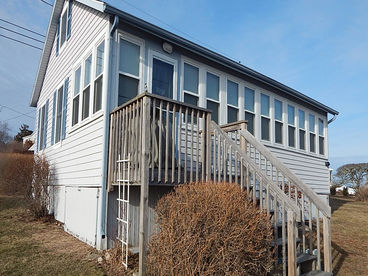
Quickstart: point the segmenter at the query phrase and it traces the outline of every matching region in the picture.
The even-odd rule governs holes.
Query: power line
[[[25,115],[17,115],[19,116],[12,117],[8,119],[4,120],[4,122],[10,121],[11,120],[16,119]],[[28,113],[26,114],[29,114],[35,112],[33,111]],[[35,119],[34,116],[33,119]]]
[[[22,114],[19,116],[26,116],[32,119],[33,119],[35,118],[26,114],[30,114],[32,112],[24,113],[20,112],[10,107],[4,105],[0,105],[0,107],[6,108],[10,110],[19,114]]]
[[[48,2],[44,0],[39,0],[42,2],[52,7],[53,5]]]
[[[13,40],[14,41],[25,45],[31,47],[42,51],[43,49],[33,45],[27,43],[13,38],[0,34],[0,36],[6,38],[10,40]]]
[[[0,28],[13,33],[17,34],[22,36],[33,40],[41,43],[43,43],[45,42],[34,38],[18,32],[12,30],[4,27],[0,26]]]
[[[9,24],[17,27],[30,32],[38,35],[42,37],[45,37],[45,35],[39,33],[31,30],[29,29],[16,24],[0,18],[0,22],[1,21],[5,22]]]

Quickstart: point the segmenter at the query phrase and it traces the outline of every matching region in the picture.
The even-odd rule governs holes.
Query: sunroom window
[[[207,100],[207,109],[210,109],[212,112],[212,120],[216,122],[217,124],[219,121],[219,77],[211,73],[207,72],[206,92]]]
[[[197,106],[198,106],[198,102],[199,82],[199,70],[198,68],[187,63],[184,63],[184,102]]]
[[[295,147],[295,109],[293,106],[289,105],[288,106],[288,145],[291,147]]]
[[[280,101],[276,99],[275,99],[274,103],[275,121],[275,143],[283,144],[283,103]]]
[[[319,118],[318,121],[319,138],[319,154],[324,155],[324,122],[323,120]]]
[[[315,143],[316,145],[315,136],[315,116],[311,114],[309,114],[309,123],[310,141],[310,152],[316,152],[316,150]]]
[[[270,141],[270,116],[269,118],[270,112],[270,98],[268,95],[262,94],[261,95],[261,139],[264,140]]]
[[[245,116],[245,120],[247,120],[247,129],[250,133],[254,135],[254,121],[255,115],[254,111],[255,99],[255,94],[254,90],[245,87],[244,91],[245,95],[244,98]]]
[[[91,79],[92,56],[93,55],[91,55],[85,60],[84,65],[84,74],[83,91],[82,110],[82,120],[86,119],[89,115],[90,99]]]
[[[96,68],[94,86],[94,94],[93,113],[94,113],[100,110],[101,110],[102,104],[102,92],[103,80],[104,60],[104,41],[100,43],[101,44],[97,47],[96,62]]]
[[[305,150],[305,136],[306,132],[305,127],[305,112],[303,110],[299,110],[299,114],[298,112],[299,118],[299,149]]]
[[[63,98],[64,88],[62,85],[58,90],[57,95],[56,114],[56,124],[55,139],[55,143],[58,143],[61,139],[61,127],[62,121],[63,103]]]
[[[118,105],[121,105],[133,98],[138,94],[138,90],[140,78],[140,46],[124,39],[120,39],[119,62],[119,82]]]
[[[80,98],[81,80],[81,67],[80,67],[75,71],[74,76],[74,92],[73,103],[72,120],[72,124],[73,126],[78,123],[79,119],[79,106]]]
[[[228,80],[227,83],[227,109],[228,123],[234,122],[238,121],[238,84],[232,81]]]

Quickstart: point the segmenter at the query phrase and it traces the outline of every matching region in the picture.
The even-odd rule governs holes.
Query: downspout
[[[105,103],[103,104],[104,108],[103,123],[104,130],[102,140],[103,145],[102,158],[102,168],[101,203],[100,230],[98,234],[100,235],[98,239],[101,239],[100,249],[106,248],[107,244],[106,242],[102,245],[103,240],[105,240],[106,236],[106,226],[107,204],[107,171],[108,157],[109,135],[109,125],[110,103],[111,94],[109,93],[111,90],[111,84],[112,78],[110,74],[112,63],[113,47],[112,43],[114,40],[113,35],[118,25],[119,21],[119,17],[115,14],[114,21],[109,32],[109,38],[107,39],[106,48],[108,51],[105,64],[107,64],[105,72],[106,79],[105,84],[106,85],[105,90],[106,94],[104,98]]]
[[[338,114],[334,114],[333,119],[332,117],[329,121],[328,119],[328,124],[332,123],[335,119],[336,121],[337,115]]]

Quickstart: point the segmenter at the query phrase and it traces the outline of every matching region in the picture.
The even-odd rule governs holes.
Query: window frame
[[[38,113],[41,115],[40,121],[39,119],[40,124],[38,128],[39,128],[40,133],[39,134],[39,141],[37,141],[38,143],[38,151],[43,151],[47,146],[47,141],[46,139],[46,143],[45,147],[43,147],[44,141],[44,134],[45,130],[44,125],[45,127],[46,108],[47,100],[40,108],[39,110],[42,110]],[[47,129],[46,130],[47,132]]]
[[[209,101],[218,105],[218,117],[217,124],[219,124],[221,120],[221,100],[220,102],[221,96],[221,77],[219,74],[215,73],[207,68],[206,69],[208,70],[205,70],[205,84],[204,82],[205,90],[205,108],[208,108],[208,101]],[[207,78],[208,74],[210,74],[216,76],[218,79],[218,100],[208,97],[207,92]]]
[[[93,90],[92,109],[92,116],[95,114],[100,112],[103,108],[102,103],[104,94],[103,91],[105,67],[106,53],[106,42],[105,38],[99,40],[96,44],[94,48],[94,53],[95,59],[94,57],[93,76],[92,80],[93,82]],[[96,95],[96,86],[97,80],[98,82],[100,78],[102,78],[101,97],[101,105],[100,109],[96,110],[95,111]],[[103,61],[102,66],[102,70],[98,75],[97,72],[97,67],[98,49],[101,44],[104,43]]]
[[[65,80],[64,80],[57,86],[56,91],[56,100],[55,109],[56,107],[54,122],[55,127],[54,132],[54,138],[53,136],[54,141],[54,145],[56,145],[60,143],[63,139],[62,138],[62,131],[63,119],[64,97],[65,89],[64,84],[65,86]],[[60,118],[59,135],[59,139],[57,140],[58,127],[57,123],[58,121],[58,116],[60,113]],[[59,111],[59,107],[58,102],[59,104],[59,98],[61,102],[60,109]],[[60,98],[60,89],[62,91],[62,95]]]
[[[297,144],[296,131],[296,123],[297,117],[296,112],[297,108],[293,105],[289,103],[287,103],[287,139],[287,146],[292,148],[296,148]],[[294,111],[294,115],[293,122],[294,120],[293,124],[289,122],[289,107],[291,107]],[[290,132],[289,134],[290,128],[292,128],[294,132],[293,138],[294,140],[294,146],[290,145]]]
[[[201,84],[200,86],[201,80],[201,69],[198,64],[195,63],[186,59],[182,61],[182,79],[183,79],[181,87],[182,87],[181,96],[182,101],[184,102],[185,94],[187,94],[193,97],[196,97],[197,99],[197,105],[199,108],[200,104],[200,90]],[[187,64],[194,67],[198,69],[198,93],[195,93],[191,91],[187,90],[186,91],[184,87],[185,79],[185,64]]]
[[[229,123],[228,113],[229,111],[229,107],[237,110],[237,119],[235,122],[240,120],[240,106],[241,102],[240,100],[240,96],[241,90],[240,92],[240,87],[242,87],[241,82],[238,81],[231,77],[227,76],[226,79],[226,83],[225,81],[226,87],[225,91],[226,93],[226,122]],[[228,83],[231,82],[237,85],[237,106],[234,105],[229,103],[228,100]]]
[[[257,130],[256,121],[256,101],[257,93],[256,89],[252,88],[247,84],[246,84],[242,86],[243,88],[244,94],[243,99],[243,103],[244,119],[246,120],[245,112],[250,114],[253,115],[253,133],[251,133],[254,137],[256,134],[256,128]],[[251,90],[253,93],[253,111],[247,109],[246,106],[246,89]],[[249,122],[247,122],[247,127],[249,124]]]
[[[263,92],[265,91],[260,91],[259,94],[259,103],[260,109],[259,107],[260,121],[260,140],[268,143],[272,143],[272,139],[271,122],[271,114],[272,114],[271,110],[272,96],[267,93]],[[263,95],[267,96],[269,101],[268,108],[268,116],[262,114],[262,95]],[[268,139],[263,139],[262,134],[262,118],[267,119],[268,121]]]
[[[320,117],[317,117],[317,121],[318,135],[318,154],[322,156],[325,156],[326,154],[326,149],[325,126],[325,120]],[[323,151],[321,154],[320,140],[322,137],[323,141],[322,146],[323,146],[322,151]],[[322,134],[320,133],[319,124],[321,120],[322,122]]]
[[[316,115],[311,113],[312,112],[308,112],[308,125],[309,143],[309,152],[313,154],[317,154],[318,150],[317,152],[316,134]],[[314,118],[314,127],[313,131],[311,131],[310,120],[310,116],[313,116]],[[311,150],[311,134],[315,135],[314,136],[314,151]]]
[[[305,152],[307,151],[307,126],[306,114],[308,114],[307,112],[299,107],[297,110],[298,110],[297,122],[298,126],[298,147],[297,149],[302,151]],[[301,148],[301,145],[300,134],[302,130],[304,133],[304,149]],[[301,127],[300,122],[300,112],[303,112],[304,116],[304,127]]]
[[[82,74],[82,79],[81,83],[82,83],[81,89],[82,88],[80,92],[81,94],[80,103],[81,101],[81,120],[79,121],[83,122],[89,118],[92,114],[91,113],[91,97],[93,86],[92,76],[93,70],[94,58],[94,54],[92,50],[91,50],[87,52],[87,53],[84,57],[82,63],[82,69],[83,67]],[[85,90],[89,88],[88,110],[88,114],[84,119],[83,116],[84,111],[83,108],[83,104],[85,96]],[[86,72],[86,62],[89,58],[90,56],[91,58],[90,77],[89,83],[85,86]]]
[[[274,135],[273,133],[274,138],[273,140],[274,144],[279,145],[284,145],[284,140],[285,142],[284,135],[284,101],[276,97],[273,97],[273,102],[272,100],[273,106],[274,125]],[[277,142],[276,139],[276,123],[280,123],[281,125],[281,142]],[[281,104],[281,120],[277,119],[276,116],[276,101],[280,102]],[[271,101],[271,98],[270,99]]]
[[[71,24],[68,24],[69,19],[70,15],[69,14],[70,10],[69,5],[73,5],[72,1],[69,0],[67,5],[65,3],[61,12],[58,20],[59,24],[58,29],[59,39],[55,42],[59,44],[55,47],[58,47],[57,56],[61,53],[62,49],[64,49],[67,42],[71,36]],[[65,20],[65,39],[63,42],[61,38],[62,36],[63,16],[65,15],[66,15]],[[68,36],[68,31],[70,35]]]
[[[73,127],[77,125],[81,122],[81,102],[83,88],[82,87],[82,80],[83,68],[82,63],[78,63],[73,69],[72,90],[72,114],[71,119],[72,117],[71,127]],[[78,104],[78,115],[77,122],[74,124],[73,125],[74,113],[74,105],[75,107],[74,100],[78,97],[79,97]],[[79,91],[77,95],[75,95],[75,91],[76,87],[75,86],[76,76],[76,72],[79,68],[80,70],[79,90]]]

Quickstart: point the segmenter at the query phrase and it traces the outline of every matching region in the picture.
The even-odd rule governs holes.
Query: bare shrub
[[[272,245],[273,237],[270,219],[268,215],[258,209],[248,202],[246,192],[242,191],[238,185],[225,183],[195,183],[179,186],[172,192],[160,199],[156,208],[159,231],[152,237],[147,258],[147,266],[149,275],[265,275],[271,268],[274,263]]]
[[[360,187],[357,191],[356,193],[355,198],[357,201],[368,201],[368,185],[367,185]]]

